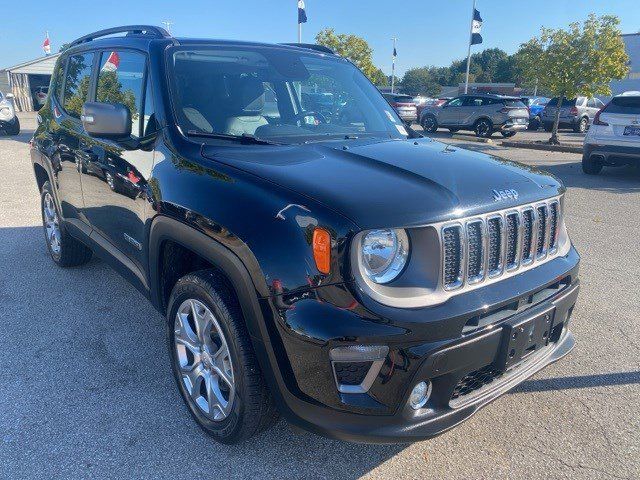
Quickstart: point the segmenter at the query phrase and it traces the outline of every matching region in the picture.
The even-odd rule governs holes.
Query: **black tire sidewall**
[[[244,375],[244,367],[241,363],[235,341],[235,337],[230,330],[230,312],[225,308],[220,306],[218,302],[224,303],[221,297],[215,298],[205,287],[193,282],[189,282],[182,285],[178,294],[171,296],[166,322],[168,347],[172,371],[182,398],[189,411],[200,427],[219,441],[223,443],[233,443],[241,428],[242,418],[246,394]],[[191,298],[200,301],[208,307],[215,316],[224,334],[231,357],[233,368],[235,388],[235,395],[232,412],[222,421],[214,421],[206,417],[199,407],[193,403],[182,381],[178,366],[174,342],[174,326],[175,316],[180,305],[186,300]]]

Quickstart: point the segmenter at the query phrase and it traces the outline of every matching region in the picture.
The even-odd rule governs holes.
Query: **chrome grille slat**
[[[501,215],[492,215],[487,220],[487,224],[488,246],[487,250],[488,260],[488,273],[489,277],[493,277],[501,275],[504,263],[503,261],[504,241],[504,223]]]
[[[505,266],[506,270],[510,271],[518,268],[520,261],[520,254],[521,247],[520,243],[521,239],[521,220],[519,211],[507,212],[505,223],[505,232],[506,242],[505,247],[506,251],[505,258]]]
[[[557,201],[549,203],[549,253],[553,255],[557,249],[558,232],[559,232],[558,226],[559,216],[559,205]]]
[[[445,290],[453,290],[461,287],[464,283],[464,264],[465,254],[463,230],[461,225],[456,224],[447,226],[442,229],[442,242],[443,262],[442,266],[443,278],[443,282]]]
[[[538,219],[537,229],[536,230],[537,234],[536,245],[536,260],[546,258],[547,250],[548,228],[549,224],[548,219],[548,209],[546,205],[540,205],[536,207],[536,211]]]
[[[467,280],[469,284],[474,284],[480,282],[484,279],[485,269],[485,253],[486,249],[485,244],[485,231],[484,220],[477,219],[466,222],[467,236]]]
[[[446,291],[459,290],[466,286],[473,286],[509,275],[543,261],[558,252],[558,241],[561,224],[561,211],[558,197],[547,201],[524,205],[507,210],[477,216],[452,222],[439,224],[442,257],[441,268],[442,288]]]

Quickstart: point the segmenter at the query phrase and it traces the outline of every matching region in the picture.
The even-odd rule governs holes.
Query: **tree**
[[[437,80],[437,76],[435,71],[438,67],[424,67],[420,68],[414,68],[407,71],[403,77],[400,83],[403,92],[410,95],[418,95],[435,96],[439,94],[441,90],[441,87]]]
[[[530,83],[538,79],[539,86],[559,98],[557,106],[561,106],[564,98],[573,98],[580,96],[611,95],[610,84],[612,80],[624,78],[628,72],[628,59],[621,36],[618,17],[606,15],[599,18],[593,13],[581,24],[577,22],[570,24],[568,29],[556,29],[542,28],[540,36],[533,38],[522,45],[518,53],[518,67]],[[557,108],[551,137],[548,143],[559,144],[557,133],[561,108]]]
[[[386,83],[383,78],[382,72],[373,64],[372,55],[372,50],[368,43],[362,38],[351,34],[336,34],[334,29],[327,28],[321,31],[317,34],[315,39],[317,44],[325,46],[331,49],[340,55],[350,60],[373,82],[377,85],[381,82]]]

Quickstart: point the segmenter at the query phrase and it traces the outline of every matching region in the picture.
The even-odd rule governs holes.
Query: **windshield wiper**
[[[187,131],[187,136],[210,138],[229,140],[249,144],[278,145],[283,145],[280,143],[275,142],[268,140],[262,139],[250,134],[235,135],[220,133],[199,131],[197,130],[191,130]]]

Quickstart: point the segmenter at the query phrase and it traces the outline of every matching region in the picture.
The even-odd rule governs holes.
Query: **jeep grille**
[[[440,227],[442,246],[442,278],[444,290],[451,291],[482,282],[487,278],[503,277],[535,262],[537,264],[550,259],[557,253],[560,211],[558,198],[547,201],[518,207],[510,210],[492,213],[448,223]]]

